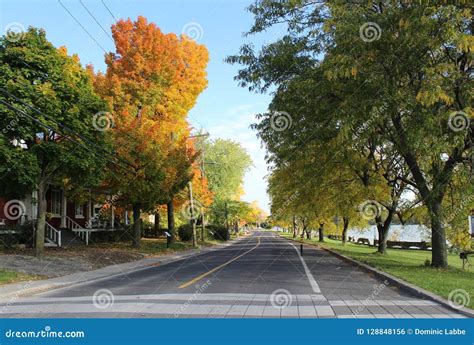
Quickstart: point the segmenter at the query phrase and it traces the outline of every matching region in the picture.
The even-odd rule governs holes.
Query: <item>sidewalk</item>
[[[431,301],[441,305],[451,311],[472,318],[474,317],[474,311],[464,306],[457,306],[448,300],[416,285],[410,283],[400,278],[394,276],[386,272],[354,259],[326,247],[312,243],[304,243],[304,247],[312,247],[324,251],[341,260],[368,273],[382,281],[385,281],[403,291],[417,298],[427,301]],[[291,238],[287,238],[279,235],[279,237],[288,241],[302,243],[298,240]]]
[[[188,250],[178,253],[156,257],[146,258],[140,260],[128,262],[120,264],[108,266],[95,270],[80,272],[55,278],[43,280],[24,281],[0,286],[0,300],[13,299],[67,286],[95,281],[112,277],[118,275],[126,274],[130,272],[135,272],[146,269],[152,266],[164,265],[168,263],[188,258],[227,247],[245,238],[241,237],[216,246]]]

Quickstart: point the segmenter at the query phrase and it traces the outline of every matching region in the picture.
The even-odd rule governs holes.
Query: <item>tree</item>
[[[261,209],[257,201],[254,201],[250,203],[250,212],[248,216],[245,220],[248,223],[256,223],[260,224],[264,222],[268,217],[268,215],[265,211]]]
[[[238,197],[240,192],[240,188],[243,183],[244,176],[253,163],[250,157],[244,148],[238,143],[231,140],[218,139],[204,142],[206,173],[209,184],[211,190],[214,194],[216,199],[222,200],[227,199],[232,199]]]
[[[211,217],[214,222],[220,224],[224,224],[225,220],[226,209],[225,205],[240,200],[244,176],[252,164],[252,160],[244,148],[238,143],[231,140],[220,139],[203,141],[203,149],[205,153],[205,174],[207,179],[208,187],[214,196],[214,200],[210,208]]]
[[[454,176],[469,168],[473,140],[472,103],[472,36],[474,28],[471,9],[449,5],[417,5],[400,2],[369,4],[326,1],[316,2],[306,1],[290,2],[257,1],[249,10],[255,15],[255,22],[249,34],[260,32],[277,23],[287,23],[288,33],[277,41],[264,46],[259,54],[255,54],[252,45],[243,46],[239,55],[229,57],[228,62],[246,65],[238,74],[241,85],[263,92],[275,84],[279,91],[291,89],[291,81],[298,80],[299,89],[307,84],[312,86],[313,96],[305,99],[317,101],[312,126],[305,127],[305,123],[294,122],[304,136],[298,138],[304,143],[297,146],[283,145],[287,150],[298,151],[316,136],[330,137],[335,133],[344,133],[349,138],[359,139],[356,134],[362,129],[365,133],[362,139],[377,137],[377,148],[389,148],[392,153],[386,157],[400,158],[409,174],[397,174],[392,191],[401,190],[403,184],[412,188],[426,207],[430,218],[433,245],[432,266],[443,267],[447,265],[445,224],[442,207],[447,187]],[[373,109],[382,106],[384,110],[374,114]],[[398,191],[392,197],[392,201],[399,199]]]
[[[38,216],[36,224],[35,252],[37,257],[43,256],[46,216],[46,194],[50,184],[71,188],[78,187],[91,187],[99,183],[104,165],[111,160],[106,153],[105,133],[96,129],[93,122],[94,115],[105,109],[105,104],[94,92],[92,82],[88,74],[81,66],[77,56],[68,56],[65,48],[56,49],[47,39],[45,31],[30,27],[21,40],[13,42],[4,36],[0,40],[0,126],[5,129],[0,133],[1,181],[1,190],[17,196],[23,196],[36,190],[38,194]]]
[[[101,72],[96,76],[95,83],[97,89],[108,102],[114,117],[113,137],[115,146],[119,155],[133,163],[134,171],[123,174],[115,174],[112,178],[118,190],[122,191],[124,201],[132,204],[134,215],[134,246],[139,246],[140,238],[140,214],[142,210],[152,211],[161,203],[171,204],[176,193],[183,188],[192,176],[191,165],[195,157],[190,151],[187,145],[189,126],[186,120],[187,113],[194,105],[199,94],[203,91],[207,84],[205,69],[208,61],[207,49],[184,36],[178,37],[174,34],[165,34],[153,23],[149,23],[141,16],[134,22],[122,19],[112,26],[112,32],[116,47],[116,53],[109,53],[106,57],[107,70],[104,76]],[[168,208],[169,222],[173,221],[172,208]]]

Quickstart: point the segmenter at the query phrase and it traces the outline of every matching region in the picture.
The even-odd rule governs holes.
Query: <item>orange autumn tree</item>
[[[124,203],[133,208],[134,230],[133,246],[140,246],[141,226],[140,216],[142,211],[151,211],[164,200],[169,200],[191,177],[191,166],[195,156],[186,145],[186,139],[189,135],[189,126],[186,118],[189,111],[194,105],[198,96],[207,87],[206,70],[208,59],[208,52],[206,48],[184,36],[179,37],[172,33],[165,34],[153,23],[149,23],[142,15],[135,21],[122,19],[112,26],[112,32],[116,47],[116,52],[107,54],[105,59],[107,66],[106,74],[98,73],[95,77],[95,85],[98,92],[107,100],[112,114],[113,123],[112,130],[116,154],[134,166],[129,171],[115,170],[110,177],[110,184],[120,191]]]

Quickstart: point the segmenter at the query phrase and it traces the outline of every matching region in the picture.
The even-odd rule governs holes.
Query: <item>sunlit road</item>
[[[428,300],[421,300],[402,292],[359,269],[321,250],[309,246],[304,248],[304,255],[300,257],[299,250],[293,243],[279,237],[273,232],[256,231],[249,236],[227,247],[166,264],[83,284],[79,284],[12,301],[2,301],[2,317],[254,317],[295,317],[342,318],[353,317],[400,318],[463,317],[454,311]]]

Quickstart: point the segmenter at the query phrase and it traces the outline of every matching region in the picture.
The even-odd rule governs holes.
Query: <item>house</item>
[[[64,238],[78,237],[87,244],[88,244],[91,233],[101,231],[112,231],[116,230],[118,224],[115,215],[115,208],[113,204],[115,198],[108,195],[106,203],[102,204],[95,203],[91,197],[84,205],[67,199],[64,189],[50,185],[46,194],[47,209],[47,215],[45,233],[45,244],[49,246],[54,246],[61,247],[64,243]],[[31,221],[35,222],[38,214],[37,203],[37,192],[34,192],[29,195],[25,196],[22,200],[0,197],[0,233],[2,227],[17,225],[21,225]],[[125,223],[128,223],[127,213],[125,213]]]

